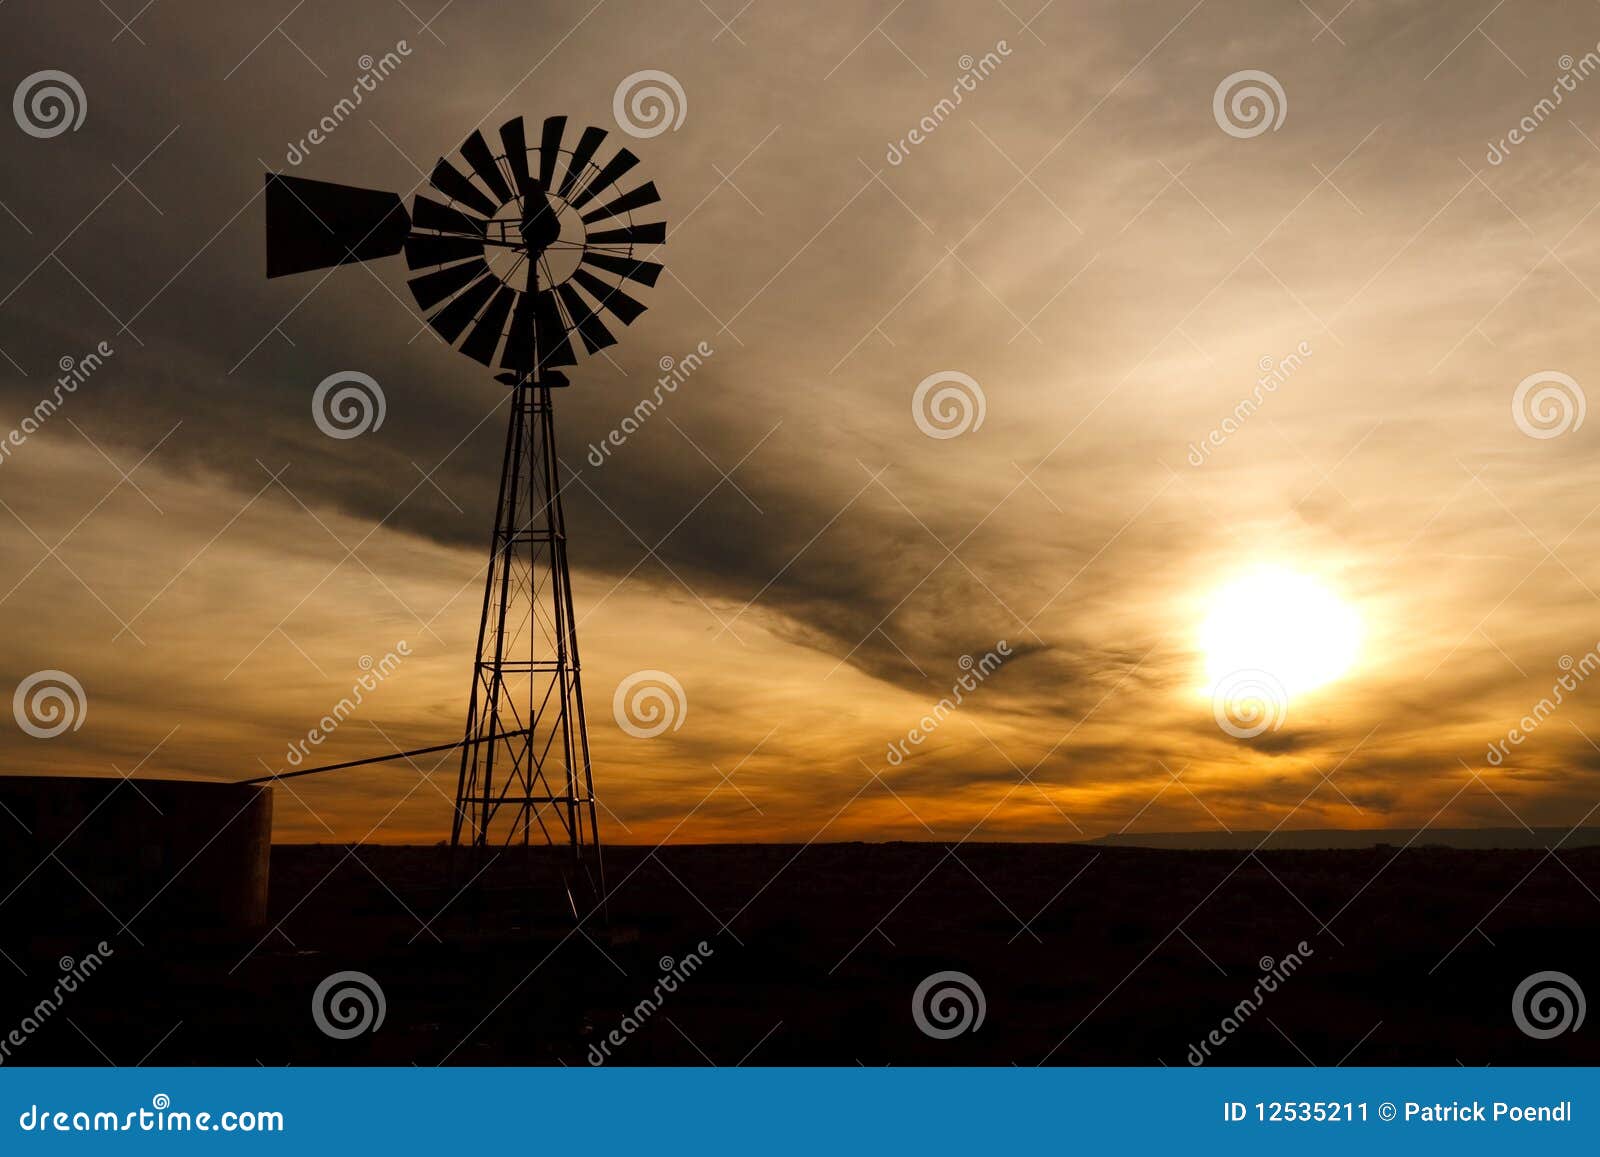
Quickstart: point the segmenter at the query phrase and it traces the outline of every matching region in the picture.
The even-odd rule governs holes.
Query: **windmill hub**
[[[520,292],[529,292],[531,279],[536,276],[539,285],[547,289],[570,281],[582,264],[585,253],[585,233],[582,221],[564,200],[547,192],[538,192],[503,204],[487,223],[485,259],[491,271],[505,284]]]
[[[537,257],[561,237],[562,227],[558,211],[551,203],[547,195],[541,190],[524,199],[523,206],[524,215],[520,224],[521,235],[532,256]]]

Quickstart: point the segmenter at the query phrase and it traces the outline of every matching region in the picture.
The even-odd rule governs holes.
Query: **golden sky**
[[[317,754],[331,761],[455,739],[461,728],[503,432],[504,389],[422,327],[398,260],[269,282],[262,277],[262,169],[406,192],[476,125],[561,112],[632,147],[665,196],[667,274],[616,347],[578,367],[557,408],[603,838],[615,841],[985,838],[1059,840],[1117,832],[1302,827],[1574,825],[1600,800],[1600,689],[1581,684],[1497,767],[1485,754],[1600,643],[1596,422],[1534,438],[1513,415],[1519,382],[1559,372],[1570,403],[1600,380],[1600,54],[1600,8],[1588,3],[1206,2],[972,4],[578,3],[449,5],[428,27],[393,2],[234,13],[166,0],[125,31],[93,3],[72,19],[0,9],[8,84],[45,68],[70,72],[88,101],[82,128],[45,139],[6,130],[0,218],[0,427],[16,428],[71,359],[105,342],[115,352],[0,464],[0,621],[6,688],[43,669],[67,670],[86,690],[83,726],[50,740],[0,729],[6,770],[238,778],[284,768],[287,749],[402,639],[412,652]],[[1214,719],[1198,634],[1219,587],[1267,565],[1309,575],[1361,621],[1360,653],[1343,677],[1289,699],[1279,728],[1240,740]],[[404,765],[298,782],[277,794],[278,840],[433,840],[447,831],[454,762],[427,777]],[[345,368],[373,375],[387,399],[384,425],[350,441],[324,437],[310,416],[316,383]],[[681,727],[646,740],[618,728],[611,696],[625,676],[669,671],[687,697]],[[636,141],[618,131],[612,97],[627,75],[667,71],[685,93],[680,127]],[[935,439],[913,420],[918,383],[947,370],[971,376],[985,399],[982,425]],[[285,156],[362,75],[359,59],[405,40],[410,55],[296,166]],[[1271,75],[1282,123],[1227,132],[1214,101],[1226,78],[1248,69]],[[600,467],[586,453],[654,389],[660,359],[715,351]],[[898,765],[886,753],[1001,639],[1014,654]],[[1194,450],[1260,393],[1207,455]],[[1294,355],[1275,390],[1257,380]]]

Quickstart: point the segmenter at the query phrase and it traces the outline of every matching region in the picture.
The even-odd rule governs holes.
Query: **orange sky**
[[[1072,839],[1120,831],[1339,826],[1576,824],[1600,799],[1600,687],[1579,686],[1497,767],[1484,757],[1600,639],[1595,422],[1532,438],[1512,415],[1518,382],[1554,370],[1591,387],[1600,278],[1600,78],[1561,81],[1600,40],[1595,6],[1539,0],[1489,16],[1454,5],[1352,5],[1327,29],[1303,7],[1268,3],[1050,4],[1027,27],[1003,5],[944,4],[829,16],[757,3],[726,29],[695,4],[665,29],[628,3],[450,7],[429,31],[387,2],[297,12],[279,38],[264,17],[166,0],[140,26],[194,54],[183,75],[98,29],[0,11],[27,59],[12,72],[64,67],[84,84],[90,111],[82,130],[46,140],[8,133],[0,266],[0,427],[15,428],[49,390],[59,361],[108,342],[115,353],[0,465],[0,612],[7,688],[44,668],[70,671],[88,696],[83,727],[49,740],[0,729],[7,770],[240,778],[272,770],[374,659],[405,641],[412,653],[320,751],[329,761],[455,739],[461,727],[502,436],[503,388],[421,328],[399,261],[270,283],[262,277],[261,175],[351,87],[359,58],[407,38],[413,53],[295,173],[405,192],[475,124],[560,111],[628,143],[665,196],[667,275],[618,346],[578,368],[558,410],[603,838],[617,842],[925,838]],[[1361,618],[1362,653],[1344,678],[1292,699],[1280,729],[1238,740],[1214,721],[1196,636],[1214,590],[1260,564],[1312,574]],[[433,840],[446,833],[454,763],[427,777],[403,765],[296,783],[277,794],[279,840]],[[315,384],[341,368],[373,374],[388,401],[384,426],[347,442],[320,434],[308,409]],[[641,68],[671,72],[688,101],[680,129],[638,141],[616,132],[617,83]],[[687,696],[682,726],[652,740],[629,737],[611,712],[617,684],[644,668],[671,672]],[[951,438],[927,437],[912,416],[917,384],[942,370],[969,374],[984,394],[983,424]],[[1269,72],[1285,93],[1282,125],[1252,137],[1223,131],[1212,98],[1241,69]],[[586,454],[652,390],[660,362],[705,344],[715,352],[599,467]],[[886,753],[1000,639],[1016,653],[897,767]],[[1001,40],[1007,55],[894,164],[885,155]],[[1274,365],[1299,351],[1299,364],[1196,466],[1194,454]],[[1486,154],[1528,115],[1537,125],[1492,164]]]

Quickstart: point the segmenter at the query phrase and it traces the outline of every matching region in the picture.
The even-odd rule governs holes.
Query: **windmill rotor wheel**
[[[653,182],[630,185],[624,180],[639,162],[626,148],[601,161],[605,130],[586,128],[572,148],[563,146],[565,117],[547,118],[538,145],[528,145],[521,117],[508,122],[499,130],[500,148],[495,150],[476,130],[459,150],[466,172],[442,157],[430,175],[431,193],[417,193],[403,250],[410,270],[421,272],[407,283],[440,339],[483,364],[502,368],[499,380],[512,384],[577,361],[573,339],[590,355],[615,343],[607,317],[630,324],[646,309],[629,288],[654,285],[663,267],[647,259],[665,240],[665,223],[640,219],[640,212],[661,200]]]

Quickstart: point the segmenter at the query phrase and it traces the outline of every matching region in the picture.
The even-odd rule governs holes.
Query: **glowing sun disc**
[[[1234,581],[1216,593],[1198,636],[1207,678],[1206,695],[1240,672],[1264,672],[1276,679],[1290,696],[1325,684],[1345,674],[1353,664],[1360,645],[1360,621],[1352,609],[1316,580],[1286,568],[1263,568]]]

